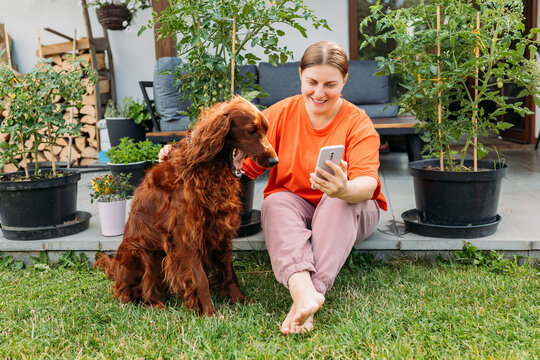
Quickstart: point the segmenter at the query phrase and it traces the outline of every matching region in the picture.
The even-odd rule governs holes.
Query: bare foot
[[[296,312],[293,318],[295,326],[306,326],[311,324],[311,328],[308,331],[313,329],[313,316],[319,309],[323,304],[325,300],[324,296],[320,293],[314,290],[314,291],[308,294],[296,303]]]
[[[293,302],[291,309],[284,321],[281,328],[282,334],[299,333],[310,331],[314,329],[313,319],[314,315],[323,304],[325,299],[323,295],[315,290],[309,272],[303,271],[292,275],[289,279],[289,288]]]
[[[280,330],[281,332],[282,333],[286,335],[292,333],[294,329],[293,324],[294,324],[294,320],[293,319],[296,312],[295,309],[294,302],[288,314],[283,322]]]

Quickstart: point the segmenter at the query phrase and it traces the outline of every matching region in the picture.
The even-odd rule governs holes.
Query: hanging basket
[[[96,9],[97,18],[102,26],[109,30],[124,30],[130,22],[133,15],[125,5],[109,4]]]

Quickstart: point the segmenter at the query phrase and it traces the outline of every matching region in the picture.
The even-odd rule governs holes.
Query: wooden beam
[[[349,58],[352,60],[357,60],[359,56],[358,33],[359,29],[358,14],[358,5],[357,0],[349,0],[348,3],[349,25]]]
[[[155,53],[156,59],[163,57],[177,57],[176,43],[174,39],[170,37],[158,40],[158,30],[161,26],[161,24],[157,24],[154,29],[155,49]],[[157,16],[160,16],[161,12],[166,9],[169,5],[169,0],[152,0],[152,6],[153,10],[157,13]]]

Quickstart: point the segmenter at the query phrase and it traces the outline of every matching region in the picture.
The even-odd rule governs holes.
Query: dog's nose
[[[277,157],[273,157],[275,158],[270,158],[268,159],[268,163],[269,167],[272,167],[278,164],[279,162],[279,161]]]

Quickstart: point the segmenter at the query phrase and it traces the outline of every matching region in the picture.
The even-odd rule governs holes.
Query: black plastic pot
[[[60,224],[74,219],[77,211],[77,184],[81,176],[78,171],[69,169],[70,175],[51,179],[27,181],[0,181],[0,222],[3,227],[31,227],[50,226]],[[57,170],[66,172],[68,170]],[[19,175],[24,172],[18,172]]]
[[[255,181],[244,175],[240,179],[241,190],[240,197],[241,203],[242,205],[241,224],[237,232],[237,237],[243,237],[255,234],[261,231],[260,210],[253,209],[254,192],[255,186]]]
[[[434,160],[422,160],[409,163],[409,172],[413,178],[416,209],[420,222],[427,224],[433,224],[446,226],[469,227],[479,225],[498,223],[497,211],[502,180],[506,174],[507,166],[495,167],[493,161],[482,160],[478,161],[478,172],[444,172],[425,169],[430,166],[435,167],[439,166],[439,159]],[[472,167],[472,160],[464,162],[466,166]]]
[[[107,130],[108,130],[109,138],[112,147],[119,145],[121,137],[127,137],[133,139],[133,141],[145,141],[145,129],[143,125],[135,124],[132,119],[128,118],[106,118]]]
[[[131,174],[131,177],[128,182],[134,187],[130,193],[132,195],[135,188],[140,185],[140,184],[144,178],[146,169],[148,169],[152,164],[146,161],[140,161],[142,162],[123,164],[116,164],[108,163],[109,169],[113,175],[119,175],[120,173],[127,174]]]

